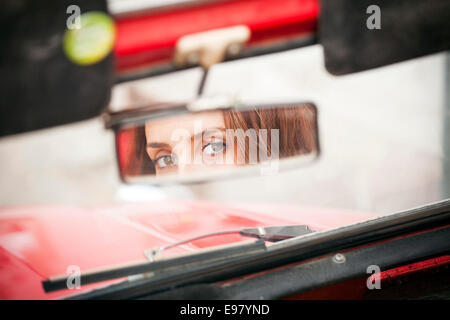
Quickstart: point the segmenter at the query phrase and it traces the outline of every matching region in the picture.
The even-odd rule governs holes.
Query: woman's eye
[[[171,155],[165,155],[160,157],[155,161],[157,166],[160,168],[163,168],[171,166],[176,165],[176,161],[177,162],[175,157]]]
[[[212,142],[203,147],[203,152],[207,154],[208,155],[215,155],[222,152],[225,148],[226,145],[222,142]]]

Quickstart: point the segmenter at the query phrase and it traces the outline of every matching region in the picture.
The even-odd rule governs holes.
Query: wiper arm
[[[267,241],[276,242],[289,239],[307,234],[314,232],[314,230],[312,230],[306,225],[289,225],[287,226],[273,226],[269,227],[249,228],[245,228],[240,230],[240,236],[246,236],[253,237]]]
[[[150,249],[144,251],[144,254],[149,261],[153,261],[165,250],[187,243],[204,238],[228,234],[238,234],[244,237],[251,237],[263,240],[265,241],[276,242],[315,232],[305,225],[289,225],[287,226],[274,226],[268,227],[246,228],[211,233],[205,234],[173,243],[163,246]]]

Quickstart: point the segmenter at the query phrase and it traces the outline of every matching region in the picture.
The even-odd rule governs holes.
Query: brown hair
[[[224,113],[225,128],[236,129],[241,129],[245,131],[249,129],[255,129],[259,138],[259,129],[279,129],[279,157],[284,158],[309,153],[317,149],[316,124],[316,110],[314,106],[310,105],[304,105],[300,106],[291,106],[274,108],[258,109],[247,111],[242,111],[232,110]],[[267,146],[263,146],[268,150],[269,157],[271,153],[271,135],[268,131]],[[249,147],[244,150],[238,150],[245,153],[245,159],[248,160]],[[244,142],[240,140],[239,146],[245,146]]]

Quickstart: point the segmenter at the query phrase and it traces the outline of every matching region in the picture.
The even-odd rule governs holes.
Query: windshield
[[[206,89],[208,95],[228,93],[238,95],[243,101],[312,101],[317,105],[321,148],[320,160],[308,166],[266,177],[260,176],[227,181],[218,181],[197,185],[159,187],[123,186],[117,178],[111,132],[105,131],[98,119],[2,139],[0,145],[2,178],[0,184],[1,205],[40,204],[101,205],[124,201],[179,198],[199,199],[229,204],[255,205],[263,209],[268,201],[272,205],[297,205],[361,211],[376,215],[387,214],[447,198],[449,197],[449,126],[447,64],[446,54],[438,54],[374,70],[340,78],[329,75],[324,71],[320,47],[315,46],[216,66],[210,72]],[[131,88],[135,97],[123,96],[131,90],[116,90],[111,103],[113,107],[144,97],[149,99],[185,101],[194,97],[201,70],[190,71],[144,80],[142,85]]]
[[[0,200],[4,220],[16,216],[15,223],[38,216],[46,218],[39,225],[43,233],[39,241],[53,244],[58,237],[70,237],[70,244],[82,251],[74,255],[65,257],[58,266],[41,265],[31,254],[24,256],[46,276],[65,273],[68,265],[82,265],[82,269],[97,267],[144,258],[144,249],[164,246],[208,233],[215,233],[247,227],[301,225],[315,231],[339,227],[450,198],[450,97],[449,80],[450,60],[448,54],[442,53],[344,77],[333,77],[324,71],[322,50],[318,45],[285,52],[215,65],[209,72],[204,94],[212,96],[226,94],[248,104],[275,102],[312,101],[317,108],[318,135],[320,139],[320,156],[313,162],[269,175],[259,174],[222,179],[213,179],[202,183],[162,185],[124,184],[120,179],[117,169],[114,133],[104,128],[99,118],[69,125],[3,138],[0,142]],[[174,74],[118,85],[114,89],[110,106],[111,110],[124,110],[144,101],[186,101],[194,99],[202,73],[200,69],[191,69]],[[176,162],[164,148],[167,136],[165,119],[161,119],[144,128],[148,156],[157,163],[156,174],[161,176]],[[169,250],[174,253],[243,240],[238,234],[227,234],[218,239],[202,238]],[[30,252],[6,231],[0,237],[0,245],[15,253]],[[214,112],[201,117],[206,123],[217,129],[226,126],[222,113]],[[209,155],[222,152],[225,144],[213,138],[207,146]],[[113,244],[118,251],[92,258],[99,249]],[[60,226],[59,232],[47,226],[52,224]],[[191,119],[186,118],[183,123],[191,125]],[[171,122],[172,129],[182,124]]]

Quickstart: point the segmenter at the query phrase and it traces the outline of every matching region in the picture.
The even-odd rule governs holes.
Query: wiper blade
[[[175,271],[179,269],[187,269],[193,267],[222,261],[231,258],[262,252],[266,250],[265,242],[261,239],[253,242],[241,242],[232,246],[221,246],[221,248],[212,248],[199,249],[198,252],[191,252],[185,255],[161,260],[151,261],[147,261],[117,266],[102,268],[88,271],[80,273],[80,286],[84,285],[131,276],[141,278],[152,276],[166,272]],[[66,289],[70,275],[60,275],[41,282],[45,292],[49,292]],[[127,279],[132,281],[132,278]]]
[[[130,276],[139,277],[143,277],[181,268],[186,268],[210,263],[234,257],[255,253],[259,253],[266,250],[265,241],[275,242],[296,237],[313,232],[308,226],[300,225],[294,225],[292,226],[281,226],[269,227],[247,228],[211,233],[202,235],[163,246],[146,250],[144,253],[149,261],[132,264],[110,267],[93,270],[81,273],[80,278],[80,284],[83,285]],[[253,237],[259,239],[255,242],[242,244],[242,242],[235,243],[227,246],[212,247],[199,250],[180,257],[170,257],[165,260],[160,260],[160,254],[165,250],[203,238],[226,234],[239,234],[245,237]],[[42,281],[45,293],[64,289],[67,289],[68,274],[49,278],[49,280]]]

